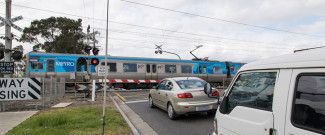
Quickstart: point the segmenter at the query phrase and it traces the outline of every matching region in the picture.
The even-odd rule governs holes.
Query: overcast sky
[[[325,0],[215,0],[129,0],[135,2],[152,5],[158,7],[180,11],[204,16],[208,18],[164,10],[118,0],[110,0],[109,29],[109,54],[115,56],[146,57],[173,58],[178,58],[176,56],[168,54],[158,55],[154,53],[155,49],[155,44],[162,44],[164,50],[177,53],[184,59],[189,59],[193,58],[188,52],[197,45],[203,45],[203,47],[194,52],[200,57],[207,57],[211,60],[248,62],[268,57],[291,53],[296,49],[319,46],[324,45],[325,35]],[[88,24],[102,34],[97,37],[102,50],[99,54],[104,54],[106,18],[106,0],[13,0],[12,13],[13,16],[23,15],[24,19],[15,23],[22,27],[30,26],[31,20],[47,18],[51,16],[63,16],[75,19],[79,18],[83,19],[84,32]],[[0,16],[4,17],[5,9],[5,0],[0,0]],[[32,45],[24,44],[25,49],[25,53],[31,51]],[[0,35],[4,34],[5,28],[0,26]],[[44,11],[45,10],[50,10],[67,14],[62,14]],[[22,35],[19,31],[13,30],[14,35]],[[13,46],[21,44],[14,41]],[[270,29],[258,28],[260,26],[269,28]],[[1,39],[0,42],[5,43]]]

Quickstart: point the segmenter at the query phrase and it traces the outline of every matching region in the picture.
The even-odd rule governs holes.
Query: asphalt
[[[213,121],[214,115],[200,114],[194,114],[186,116],[182,116],[180,117],[176,120],[170,120],[168,117],[166,112],[160,109],[156,108],[150,108],[148,104],[148,102],[135,102],[131,103],[126,103],[132,110],[140,116],[143,121],[144,121],[153,129],[160,135],[211,135],[213,131]]]

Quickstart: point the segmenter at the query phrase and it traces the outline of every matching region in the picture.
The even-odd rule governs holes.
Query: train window
[[[123,67],[124,72],[137,72],[137,64],[129,63],[125,63],[124,62]]]
[[[107,63],[107,65],[109,68],[109,72],[117,72],[116,63]],[[105,66],[105,62],[102,62],[101,65],[104,66]]]
[[[43,63],[39,62],[31,62],[31,65],[32,69],[37,70],[43,69]]]
[[[220,67],[215,66],[214,69],[214,74],[222,74],[222,68]]]
[[[147,73],[150,73],[150,64],[148,64],[147,63],[146,68]]]
[[[156,73],[156,68],[157,68],[156,64],[153,64],[152,67],[152,73]]]
[[[169,64],[165,65],[165,73],[176,73],[176,65],[167,65]]]
[[[47,72],[55,72],[55,60],[51,59],[48,59],[47,62]]]
[[[192,73],[192,66],[190,65],[181,65],[181,73]]]
[[[207,69],[206,66],[199,66],[199,73],[202,74],[206,74],[207,73]]]

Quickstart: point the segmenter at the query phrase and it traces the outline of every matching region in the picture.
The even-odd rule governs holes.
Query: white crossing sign
[[[105,66],[97,66],[97,74],[98,74],[98,76],[105,76],[105,72],[107,71],[108,72],[110,69],[109,66],[108,66],[105,68]],[[105,70],[106,69],[106,70]]]
[[[40,78],[0,78],[0,101],[4,101],[21,100],[27,100],[40,99],[41,97],[41,83]]]
[[[6,24],[10,26],[19,31],[23,31],[23,29],[18,26],[12,23],[23,19],[23,17],[21,16],[16,17],[9,20],[6,19],[0,16],[0,20],[3,22],[0,23],[0,27],[5,25]]]

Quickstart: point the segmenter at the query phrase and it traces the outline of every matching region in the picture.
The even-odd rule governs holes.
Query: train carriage
[[[224,80],[236,74],[236,73],[243,64],[244,63],[211,61],[201,61],[169,59],[151,58],[129,57],[108,56],[107,66],[109,67],[108,79],[113,81],[113,85],[117,87],[128,88],[138,87],[143,88],[149,88],[164,78],[171,77],[199,77],[215,85],[221,85]],[[96,57],[99,61],[98,65],[105,66],[104,56],[92,56],[72,54],[35,53],[32,52],[27,55],[28,62],[27,67],[27,75],[32,76],[51,76],[64,77],[71,81],[86,81],[87,79],[77,80],[80,78],[85,78],[85,75],[89,74],[91,78],[99,78],[96,73],[96,65],[93,65],[88,62],[89,67],[85,62],[81,63],[79,59],[90,60]],[[115,80],[121,80],[119,81],[114,81]]]

